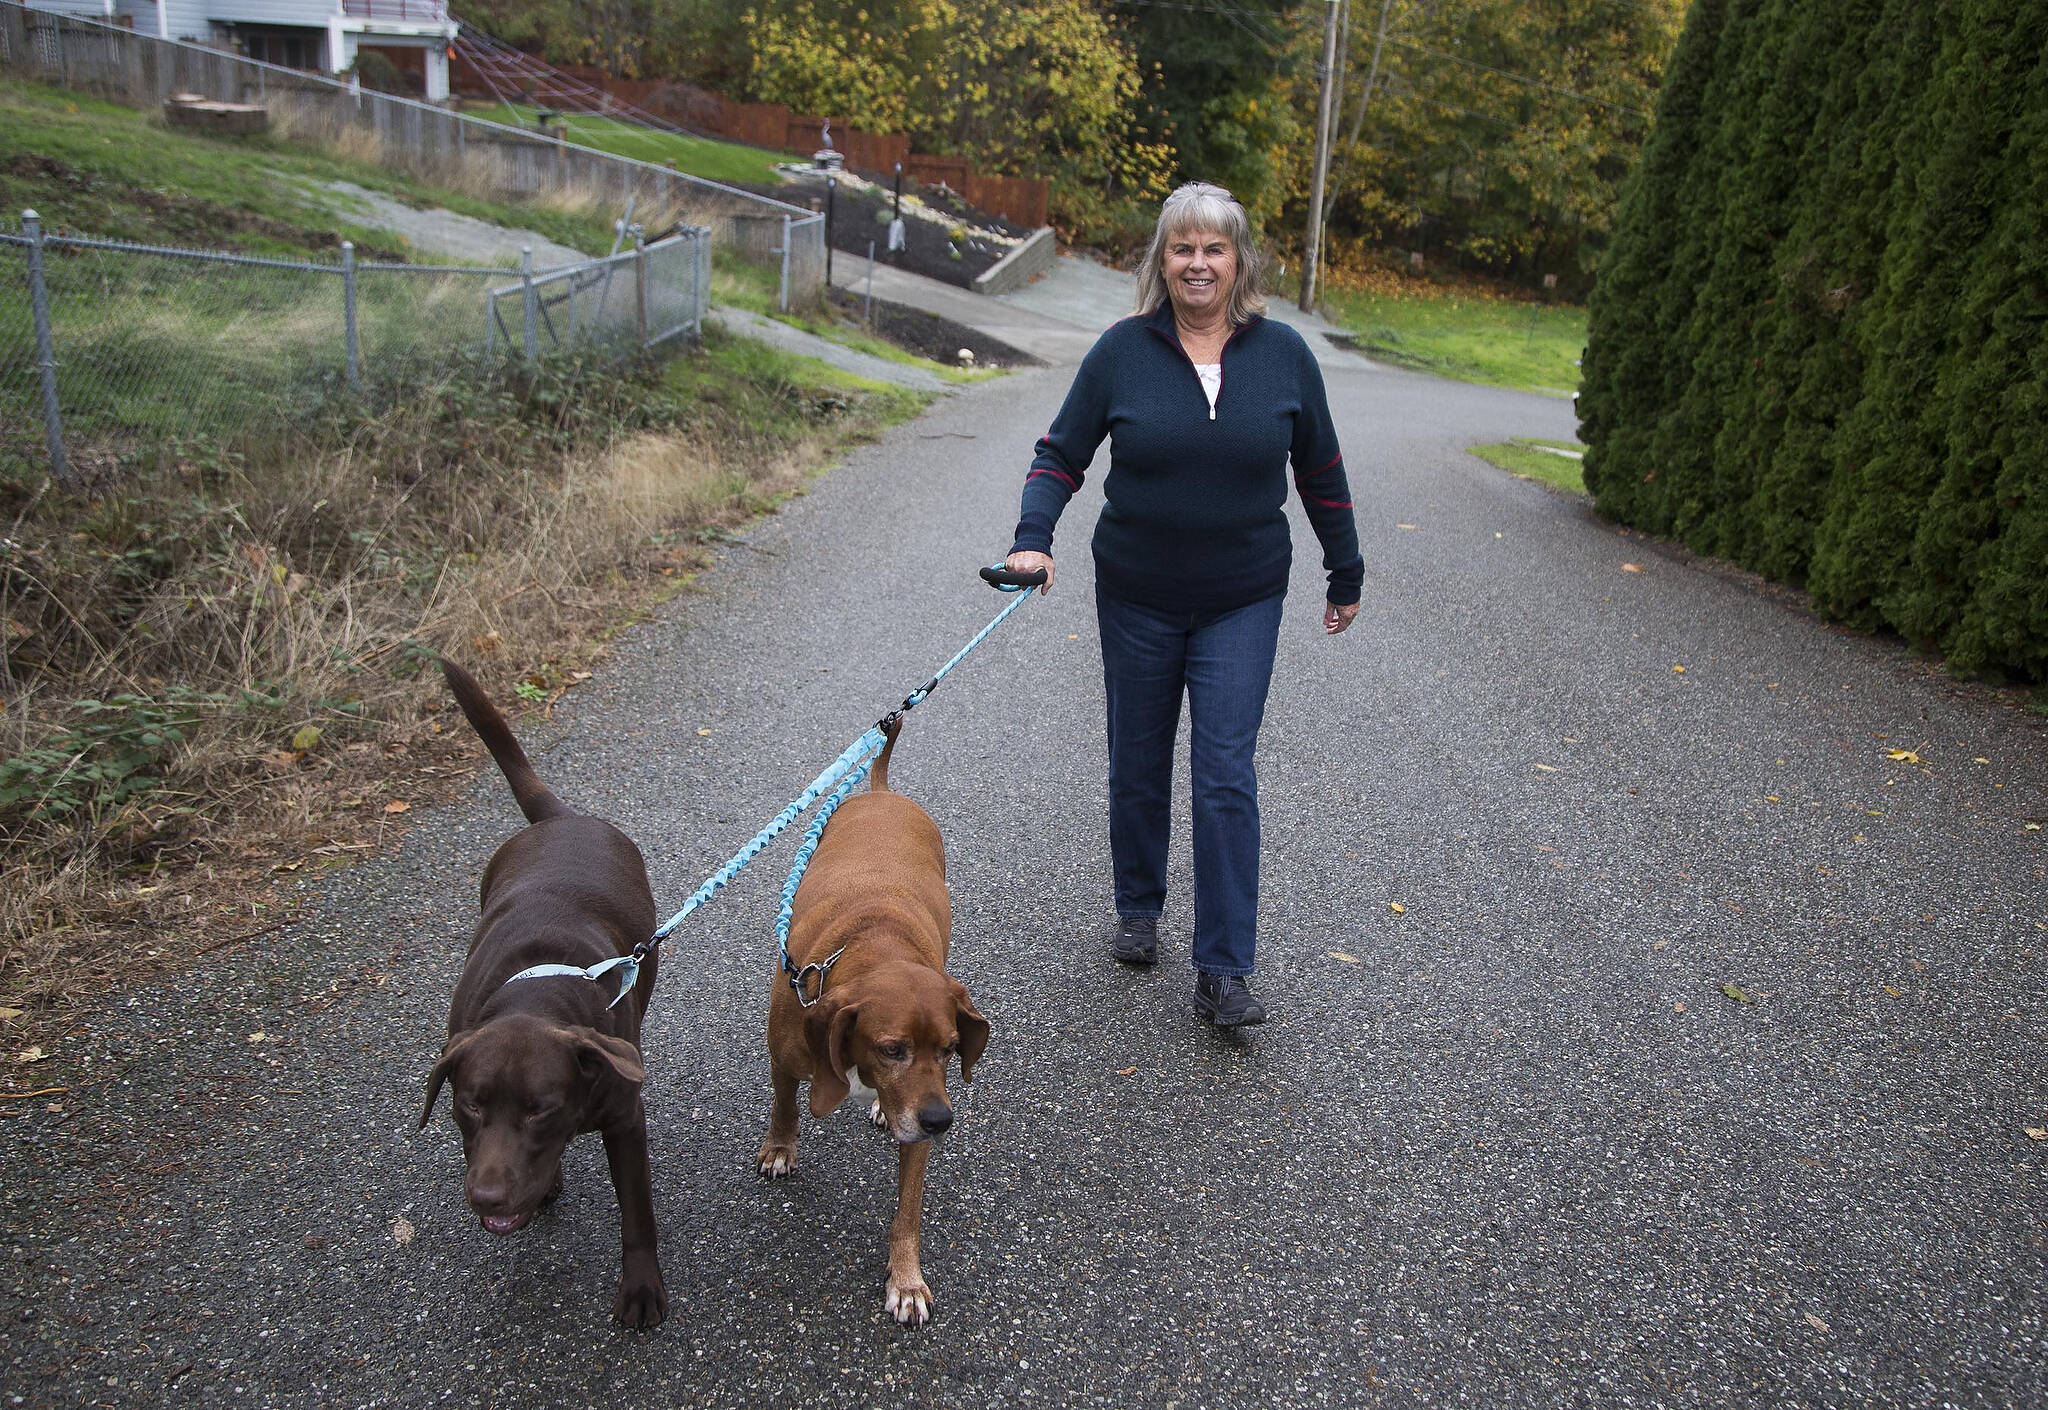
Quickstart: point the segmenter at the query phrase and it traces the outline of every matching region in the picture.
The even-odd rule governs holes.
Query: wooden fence
[[[873,133],[847,125],[842,119],[794,113],[783,104],[739,102],[688,84],[659,79],[621,79],[589,66],[560,66],[560,71],[651,115],[693,129],[762,148],[808,156],[823,146],[823,128],[829,119],[833,146],[842,153],[849,169],[887,178],[900,161],[907,176],[926,184],[944,184],[979,209],[1034,229],[1048,224],[1049,183],[1040,178],[978,174],[961,158],[912,153],[908,135]],[[459,57],[451,66],[451,86],[458,92],[486,97],[490,91]]]

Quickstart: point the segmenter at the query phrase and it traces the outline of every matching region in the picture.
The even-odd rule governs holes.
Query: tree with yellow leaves
[[[1111,21],[1088,0],[866,0],[763,0],[746,14],[752,52],[751,96],[804,111],[832,114],[869,130],[908,133],[920,150],[966,157],[988,171],[1053,177],[1055,219],[1073,235],[1088,239],[1132,202],[1149,202],[1164,192],[1173,163],[1169,146],[1140,139],[1132,123],[1142,83],[1131,53]]]

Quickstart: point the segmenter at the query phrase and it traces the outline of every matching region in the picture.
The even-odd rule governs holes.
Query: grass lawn
[[[673,134],[614,119],[582,114],[564,114],[559,118],[572,142],[608,153],[657,164],[673,159],[680,172],[726,183],[777,184],[781,179],[773,168],[778,161],[791,159],[789,154],[772,153],[746,145]],[[469,115],[531,132],[535,129],[535,108],[504,103],[463,109]]]
[[[43,85],[0,79],[0,217],[12,231],[22,208],[35,208],[49,230],[154,243],[279,255],[332,254],[340,238],[355,241],[360,258],[411,257],[398,237],[359,222],[345,198],[323,189],[322,183],[341,179],[419,207],[437,206],[498,224],[525,228],[592,254],[610,249],[610,225],[603,218],[538,205],[480,200],[373,163],[340,159],[318,148],[266,137],[216,139],[165,130],[152,115]]]
[[[1488,292],[1420,282],[1394,292],[1329,289],[1322,301],[1332,321],[1356,335],[1358,351],[1373,359],[1450,378],[1568,396],[1579,385],[1578,361],[1586,340],[1586,311],[1581,306],[1524,302],[1502,298]]]
[[[1579,495],[1587,494],[1581,472],[1582,459],[1585,447],[1575,442],[1548,441],[1528,438],[1516,438],[1510,442],[1469,447],[1471,453],[1501,469]]]

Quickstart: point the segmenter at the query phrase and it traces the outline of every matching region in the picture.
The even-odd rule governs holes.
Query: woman
[[[1112,443],[1104,506],[1093,539],[1108,714],[1111,845],[1118,921],[1109,943],[1117,960],[1153,965],[1166,888],[1173,750],[1183,690],[1190,702],[1195,898],[1196,1013],[1221,1028],[1260,1023],[1267,1015],[1246,979],[1254,970],[1259,834],[1253,754],[1268,691],[1292,552],[1285,509],[1287,464],[1322,548],[1329,583],[1323,630],[1342,633],[1356,616],[1363,575],[1348,487],[1318,365],[1294,329],[1265,319],[1257,285],[1261,262],[1243,208],[1219,186],[1192,182],[1166,199],[1139,279],[1137,314],[1109,328],[1085,358],[1054,425],[1038,443],[1007,568],[1045,571],[1051,590],[1053,528],[1106,435]]]

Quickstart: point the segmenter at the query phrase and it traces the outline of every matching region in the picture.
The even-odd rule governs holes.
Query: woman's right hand
[[[1048,555],[1034,551],[1019,551],[1011,554],[1004,560],[1004,567],[1011,572],[1024,573],[1043,570],[1045,574],[1045,581],[1037,590],[1041,593],[1050,593],[1054,578],[1054,560]]]

